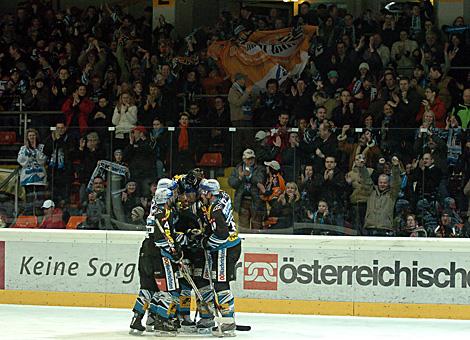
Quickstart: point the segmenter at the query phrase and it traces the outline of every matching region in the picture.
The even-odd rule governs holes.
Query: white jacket
[[[115,137],[123,140],[125,133],[130,133],[135,126],[137,121],[137,108],[134,104],[126,109],[122,106],[119,110],[117,105],[112,118],[112,123],[116,126]]]

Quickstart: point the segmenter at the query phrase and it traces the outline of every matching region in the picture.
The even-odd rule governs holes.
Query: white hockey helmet
[[[199,190],[201,194],[205,194],[210,193],[214,195],[215,195],[219,194],[220,190],[220,186],[219,182],[215,179],[202,179],[199,185]]]
[[[157,189],[154,195],[154,202],[159,205],[161,205],[165,204],[170,201],[173,197],[173,191],[167,188],[159,188],[161,189]]]
[[[163,188],[171,190],[175,190],[178,186],[177,182],[171,179],[167,178],[162,178],[158,181],[157,185],[157,189],[159,189]]]

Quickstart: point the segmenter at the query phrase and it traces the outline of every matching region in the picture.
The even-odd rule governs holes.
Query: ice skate
[[[205,318],[198,320],[196,324],[197,333],[206,335],[207,334],[211,334],[212,327],[216,326],[215,325],[215,322],[213,318]]]
[[[149,313],[147,318],[146,325],[146,331],[149,332],[154,332],[155,328],[154,330],[155,321],[156,317],[155,314],[151,313]]]
[[[191,320],[190,316],[185,315],[180,321],[180,331],[186,333],[196,333],[197,331],[196,323],[192,320]]]
[[[219,317],[215,318],[216,323],[218,324],[216,326],[212,327],[212,334],[213,336],[222,337],[232,337],[236,336],[235,332],[236,328],[236,326],[234,318],[230,317]]]
[[[160,316],[157,316],[155,320],[155,325],[154,327],[155,335],[159,337],[173,337],[177,335],[178,331],[178,323],[176,323],[174,319],[166,319]]]
[[[142,321],[143,315],[136,313],[135,313],[133,317],[130,325],[130,329],[129,334],[134,335],[142,335],[146,328],[142,325]]]

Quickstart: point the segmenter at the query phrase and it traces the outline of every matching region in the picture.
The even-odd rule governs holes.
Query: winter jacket
[[[446,124],[446,107],[444,103],[440,97],[436,97],[434,101],[430,106],[430,110],[434,113],[435,117],[434,123],[436,128],[445,128]],[[422,104],[416,116],[416,121],[417,123],[421,123],[425,110],[424,106]]]
[[[230,116],[232,122],[237,121],[252,121],[252,116],[246,115],[243,109],[244,104],[249,100],[250,95],[246,90],[242,93],[236,85],[238,83],[234,83],[230,89],[228,95],[228,101],[230,105]]]
[[[373,189],[368,183],[364,182],[361,176],[360,171],[361,169],[353,166],[352,171],[348,172],[348,176],[351,180],[351,185],[353,190],[350,196],[350,203],[353,204],[362,203],[366,203]],[[372,175],[373,169],[371,168],[367,168],[370,177],[371,173]]]
[[[115,136],[119,139],[124,139],[124,134],[130,133],[135,126],[137,121],[137,106],[133,105],[126,108],[123,106],[120,107],[116,106],[112,119],[112,123],[116,126]]]
[[[377,229],[394,230],[394,223],[393,219],[395,202],[398,197],[400,186],[400,175],[398,166],[393,166],[390,187],[382,192],[380,192],[377,186],[374,186],[372,180],[365,167],[361,168],[360,172],[362,181],[368,186],[373,189],[367,201],[367,207],[364,227],[367,229]]]
[[[78,105],[74,107],[73,104],[73,98],[68,98],[64,103],[61,110],[65,114],[66,122],[66,126],[68,127],[73,123],[74,119],[73,119],[75,115],[78,115],[78,122],[81,134],[85,133],[88,126],[88,121],[90,113],[92,112],[94,107],[94,103],[90,100],[86,98],[81,99]]]
[[[453,115],[455,115],[457,120],[459,121],[461,127],[465,129],[466,129],[470,128],[470,105],[460,104],[458,104],[453,110],[452,116]]]
[[[255,207],[260,206],[265,204],[261,201],[260,196],[259,190],[257,186],[258,183],[264,183],[265,171],[265,167],[255,164],[251,177],[245,181],[245,177],[241,179],[239,177],[238,169],[244,165],[243,163],[239,163],[232,171],[228,181],[231,187],[236,190],[235,193],[233,202],[234,204],[234,210],[240,213],[241,203],[245,193],[245,190],[251,194],[252,203]]]
[[[352,144],[346,141],[347,137],[342,135],[337,136],[338,142],[338,148],[349,156],[348,168],[352,169],[356,155],[362,154],[365,160],[368,167],[372,167],[377,164],[379,157],[380,159],[381,152],[380,148],[377,146],[373,140],[361,149],[360,145],[357,143]]]

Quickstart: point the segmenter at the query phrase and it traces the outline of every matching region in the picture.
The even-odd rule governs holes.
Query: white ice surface
[[[286,340],[307,339],[317,340],[332,339],[363,340],[372,339],[377,340],[422,339],[431,340],[470,339],[470,321],[448,320],[374,318],[285,315],[237,313],[237,323],[252,326],[252,330],[248,332],[237,332],[237,339],[267,339],[271,340],[280,339]],[[128,334],[128,327],[132,315],[131,311],[120,309],[58,307],[7,305],[0,305],[0,339],[4,340],[17,339],[26,339],[30,340],[41,339],[111,339],[115,340],[124,339],[155,339],[154,335],[146,333],[141,337],[132,336]],[[210,336],[188,335],[178,335],[175,339],[216,339]]]

